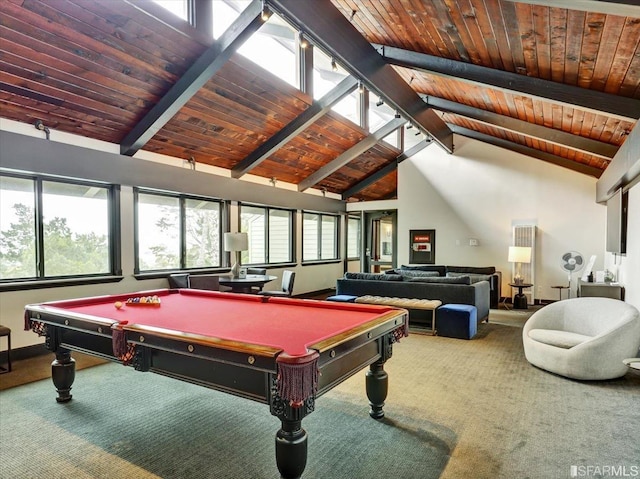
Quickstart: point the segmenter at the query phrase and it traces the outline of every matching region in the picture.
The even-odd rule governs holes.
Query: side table
[[[569,286],[555,285],[557,286],[551,286],[552,289],[558,289],[559,291],[559,300],[562,300],[562,290],[565,289],[569,289]]]
[[[533,286],[533,284],[527,283],[508,283],[511,288],[518,288],[518,293],[514,296],[513,301],[513,309],[528,309],[527,299],[523,292],[523,288],[528,288]]]

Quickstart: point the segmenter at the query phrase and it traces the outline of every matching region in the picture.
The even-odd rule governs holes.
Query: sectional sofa
[[[439,300],[444,304],[464,304],[476,306],[478,322],[488,320],[490,306],[491,286],[489,280],[478,278],[473,279],[468,275],[440,276],[438,272],[430,271],[423,271],[403,267],[397,270],[392,270],[384,274],[354,273],[345,273],[344,277],[337,280],[336,295],[346,295],[361,296],[368,295],[407,298]]]

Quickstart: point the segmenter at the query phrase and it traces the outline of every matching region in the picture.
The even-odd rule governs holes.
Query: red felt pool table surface
[[[345,336],[351,331],[356,331],[386,316],[396,308],[368,305],[336,303],[322,301],[263,297],[255,295],[245,295],[197,290],[182,289],[178,290],[162,290],[43,303],[41,307],[50,312],[58,311],[91,319],[121,324],[125,330],[137,325],[161,330],[168,335],[193,335],[278,349],[290,356],[302,356],[308,354],[310,348],[330,338]],[[156,294],[160,299],[160,306],[131,305],[126,303],[126,299]],[[124,302],[120,310],[114,306],[117,301]]]

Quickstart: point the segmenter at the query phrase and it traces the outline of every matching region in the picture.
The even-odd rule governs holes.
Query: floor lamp
[[[235,278],[239,277],[240,263],[240,252],[248,250],[248,237],[247,233],[224,233],[224,247],[225,251],[235,254],[235,260],[233,265],[231,268],[231,276]]]

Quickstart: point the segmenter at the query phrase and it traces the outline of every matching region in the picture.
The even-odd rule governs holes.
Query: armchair
[[[608,298],[587,297],[563,300],[548,305],[534,313],[525,324],[522,335],[525,357],[531,364],[551,372],[574,379],[587,380],[599,380],[616,378],[624,375],[627,371],[627,365],[622,361],[637,356],[640,345],[640,312],[633,306],[622,301]]]

